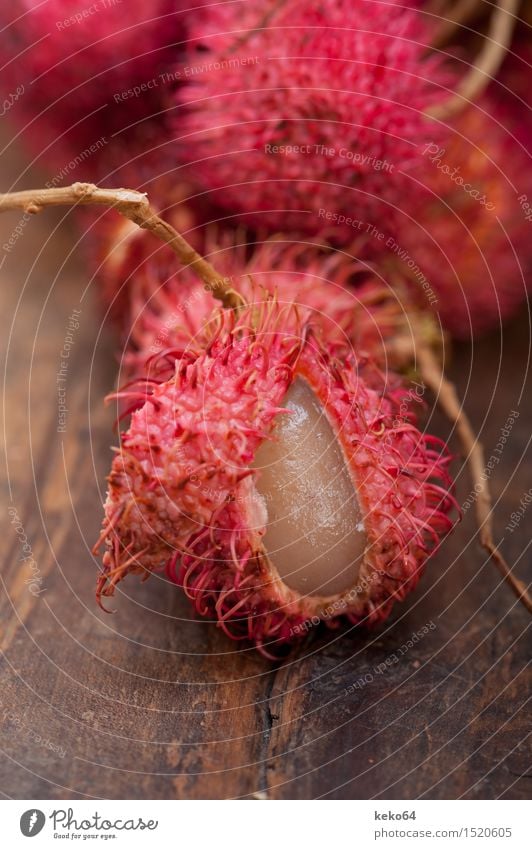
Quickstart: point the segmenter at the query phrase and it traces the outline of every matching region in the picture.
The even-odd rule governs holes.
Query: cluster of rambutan
[[[148,192],[158,213],[216,266],[221,283],[241,295],[233,310],[218,307],[216,287],[195,277],[194,262],[179,271],[155,237],[109,212],[90,218],[93,261],[100,275],[102,300],[121,329],[125,343],[122,388],[116,394],[122,417],[130,417],[112,465],[101,543],[106,544],[97,598],[111,595],[125,574],[162,572],[183,588],[197,609],[234,637],[252,640],[266,655],[303,634],[314,621],[378,622],[417,583],[426,559],[453,525],[454,502],[445,446],[418,428],[419,399],[396,374],[415,356],[421,326],[462,336],[489,328],[521,304],[530,254],[527,221],[518,198],[527,192],[526,142],[490,91],[456,117],[438,118],[458,79],[452,64],[428,49],[433,33],[415,4],[369,0],[197,2],[193,8],[174,0],[128,4],[128,16],[110,0],[86,16],[69,0],[18,0],[23,13],[12,22],[4,87],[23,86],[10,105],[15,120],[61,161],[81,154],[102,138],[97,155],[83,156],[84,173],[104,185],[125,185]]]

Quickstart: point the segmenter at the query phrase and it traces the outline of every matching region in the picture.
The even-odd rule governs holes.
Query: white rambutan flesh
[[[318,399],[304,380],[298,378],[290,388],[285,398],[286,415],[279,415],[272,439],[263,442],[255,456],[254,467],[259,470],[255,486],[265,502],[267,517],[266,531],[263,542],[269,560],[287,586],[305,595],[329,596],[351,588],[356,582],[359,566],[366,544],[360,509],[353,482],[337,438]]]

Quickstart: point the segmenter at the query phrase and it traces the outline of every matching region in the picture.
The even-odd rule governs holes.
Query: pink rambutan
[[[19,0],[16,4],[3,4],[0,19],[4,28],[2,38],[2,93],[7,99],[20,90],[10,109],[12,119],[21,127],[21,135],[31,149],[45,152],[46,160],[63,160],[66,153],[79,154],[103,138],[106,144],[112,135],[159,110],[162,93],[173,80],[164,76],[167,63],[179,53],[179,45],[183,36],[182,5],[174,0],[157,0],[151,4],[138,0],[103,0],[84,7],[76,0]]]
[[[385,242],[393,261],[404,274],[410,274],[421,308],[427,306],[438,315],[444,327],[458,337],[467,337],[484,332],[512,314],[525,298],[532,268],[532,252],[530,248],[530,224],[520,198],[524,194],[532,197],[529,158],[501,116],[501,111],[494,99],[485,94],[477,107],[468,108],[454,120],[454,133],[445,146],[432,142],[424,147],[426,163],[422,179],[416,182],[415,202],[410,217],[401,223],[398,236]]]
[[[368,358],[358,358],[347,346],[325,341],[305,308],[256,294],[241,312],[215,311],[196,340],[181,348],[167,348],[158,354],[173,375],[167,380],[143,379],[125,391],[137,406],[112,465],[102,538],[107,543],[97,597],[113,595],[116,584],[128,573],[164,572],[184,589],[200,614],[211,617],[232,637],[250,639],[266,654],[301,635],[317,620],[377,623],[416,585],[427,557],[453,525],[449,515],[454,505],[447,468],[450,459],[441,443],[417,430],[412,412],[405,416],[404,392],[398,379],[383,380]]]
[[[97,598],[112,595],[118,582],[129,573],[163,572],[183,587],[200,613],[207,614],[236,639],[251,638],[264,653],[305,633],[310,625],[322,620],[335,625],[341,617],[355,623],[380,621],[417,582],[427,558],[451,527],[454,502],[448,468],[450,458],[443,443],[419,431],[409,393],[393,374],[384,375],[369,356],[356,351],[334,333],[328,339],[317,308],[261,292],[251,281],[246,298],[189,246],[184,238],[154,212],[144,195],[128,189],[102,189],[78,182],[66,190],[22,191],[0,196],[0,211],[21,208],[35,213],[48,205],[66,204],[111,206],[171,246],[185,268],[193,267],[204,282],[199,310],[195,311],[197,291],[191,288],[182,307],[198,325],[142,361],[146,330],[149,340],[166,315],[153,311],[151,328],[143,316],[138,346],[141,367],[132,384],[117,394],[131,404],[132,417],[112,465],[101,542],[106,544]],[[442,395],[442,407],[459,429],[462,443],[472,457],[480,540],[518,597],[532,611],[532,599],[497,550],[491,535],[489,490],[478,470],[484,468],[482,451],[451,387],[424,339],[415,352],[426,386]],[[207,314],[213,294],[225,307]],[[184,327],[170,316],[169,331]],[[161,287],[171,305],[172,287]]]
[[[246,221],[269,229],[313,234],[329,230],[332,240],[350,242],[369,226],[393,218],[396,210],[409,204],[406,175],[423,164],[422,145],[443,133],[441,126],[425,116],[425,110],[441,98],[450,76],[436,57],[426,55],[426,34],[418,12],[398,2],[385,3],[332,0],[318,4],[289,0],[283,4],[229,3],[221,19],[218,7],[207,7],[191,33],[192,49],[182,72],[186,84],[177,89],[174,127],[181,159],[189,164],[188,173],[222,205]],[[224,27],[224,33],[215,34],[216,26]]]
[[[393,287],[388,285],[373,267],[320,245],[302,245],[279,239],[258,243],[238,243],[238,237],[216,229],[203,233],[194,227],[194,208],[184,202],[165,210],[165,218],[183,232],[197,237],[194,247],[201,250],[238,292],[248,299],[257,287],[284,302],[297,304],[304,309],[328,340],[353,347],[359,355],[368,355],[383,369],[400,369],[410,364],[414,345],[412,319],[416,306],[407,286],[396,278]],[[131,223],[115,217],[112,228],[106,215],[97,229],[100,236],[98,274],[103,305],[117,321],[127,342],[123,368],[126,380],[144,374],[146,367],[163,348],[179,347],[196,341],[205,322],[209,320],[217,302],[190,267],[177,269],[173,255],[151,235],[135,228]]]
[[[193,267],[204,282],[199,311],[192,288],[181,308],[197,321],[197,327],[142,361],[144,333],[138,341],[141,368],[131,384],[117,395],[131,405],[132,416],[111,469],[103,530],[97,547],[106,544],[97,598],[112,595],[118,582],[129,573],[165,572],[186,590],[199,612],[210,616],[236,638],[251,638],[264,653],[303,634],[316,621],[380,622],[394,603],[416,584],[427,557],[451,528],[454,503],[448,471],[449,456],[443,443],[418,431],[411,394],[392,373],[385,376],[372,359],[326,333],[318,309],[262,292],[252,282],[246,299],[155,212],[141,193],[125,189],[109,190],[76,183],[67,190],[25,191],[1,196],[0,210],[23,208],[35,213],[47,205],[70,203],[112,206],[171,246],[185,267]],[[491,534],[489,493],[477,471],[484,467],[482,451],[437,360],[423,339],[415,351],[422,377],[432,391],[442,392],[442,407],[460,430],[461,441],[472,458],[481,542],[519,598],[532,611],[532,601],[495,546]],[[212,294],[225,306],[200,321]],[[141,319],[149,339],[166,315],[153,312],[153,328]],[[164,328],[184,327],[171,316]],[[172,288],[162,287],[171,305]]]

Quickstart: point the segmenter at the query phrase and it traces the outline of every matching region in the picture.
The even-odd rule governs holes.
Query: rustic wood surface
[[[320,633],[276,666],[249,650],[238,650],[214,626],[195,620],[179,591],[156,577],[141,586],[135,579],[122,585],[115,601],[116,615],[104,615],[93,602],[97,564],[90,550],[99,530],[104,481],[113,441],[111,410],[103,406],[102,397],[113,387],[116,370],[113,335],[101,322],[69,213],[56,209],[26,223],[13,249],[0,255],[1,341],[5,364],[3,403],[5,450],[2,477],[2,557],[0,613],[0,793],[11,798],[401,798],[523,798],[530,795],[532,778],[530,738],[530,621],[477,546],[472,510],[431,563],[418,590],[379,631]],[[532,482],[530,440],[532,408],[529,367],[530,323],[526,309],[506,330],[480,342],[455,347],[450,369],[489,455],[513,410],[519,411],[491,480],[497,505],[496,536],[521,578],[530,577],[532,505],[513,534],[504,529]],[[57,376],[69,317],[74,309],[82,311],[68,362],[66,433],[58,433]],[[22,218],[12,212],[0,219],[0,245],[5,244]],[[471,487],[460,460],[455,463],[459,501],[466,501]],[[429,427],[447,437],[447,424],[436,413]],[[428,630],[405,654],[398,655],[413,633]],[[34,171],[17,188],[45,182]],[[2,188],[11,186],[10,168],[4,165]],[[388,660],[387,672],[375,670]]]

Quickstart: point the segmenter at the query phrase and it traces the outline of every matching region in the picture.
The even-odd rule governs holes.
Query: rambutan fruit
[[[111,206],[170,245],[185,267],[192,266],[223,307],[201,324],[196,339],[155,352],[153,378],[147,370],[126,390],[133,412],[111,470],[103,530],[97,548],[105,541],[106,551],[97,591],[99,599],[113,594],[117,583],[128,573],[164,572],[186,590],[200,613],[208,615],[236,639],[252,639],[265,654],[305,633],[310,625],[323,620],[334,626],[342,617],[354,623],[380,621],[417,581],[426,560],[452,526],[453,499],[448,471],[449,456],[442,442],[418,431],[410,395],[399,381],[341,342],[327,340],[309,308],[252,290],[247,300],[153,210],[144,195],[127,189],[108,190],[77,183],[64,190],[26,191],[0,195],[0,211],[21,208],[36,213],[49,204],[93,204]],[[491,535],[491,510],[482,451],[439,364],[424,343],[415,350],[424,381],[444,398],[442,406],[458,429],[474,475],[480,540],[522,603],[532,612],[532,598],[498,552]],[[299,553],[298,540],[307,547]]]
[[[167,63],[178,54],[184,31],[180,3],[168,0],[147,3],[142,0],[102,0],[83,9],[77,0],[19,0],[15,3],[2,4],[0,20],[4,28],[2,38],[2,93],[5,98],[14,97],[14,92],[21,90],[21,96],[15,98],[10,109],[11,117],[19,127],[23,139],[32,150],[44,153],[45,161],[64,161],[65,156],[79,154],[97,143],[106,144],[114,134],[159,110],[162,93],[172,81],[164,76]]]
[[[529,157],[500,119],[500,111],[494,99],[485,94],[476,107],[470,107],[454,119],[453,134],[446,145],[431,143],[424,147],[426,163],[422,179],[416,182],[415,200],[410,217],[401,222],[398,236],[384,242],[394,263],[404,274],[410,274],[420,307],[429,307],[454,336],[465,338],[484,332],[511,315],[524,300],[532,269],[532,251],[530,247],[530,224],[518,197],[524,193],[532,197]],[[420,280],[425,281],[424,291],[419,284]]]
[[[393,218],[396,210],[408,205],[408,174],[423,164],[422,146],[445,131],[423,113],[441,98],[451,78],[438,58],[426,55],[426,34],[418,11],[399,2],[386,3],[333,0],[318,4],[289,0],[283,4],[235,3],[228,5],[221,21],[218,6],[206,8],[191,35],[192,49],[187,58],[185,85],[177,88],[174,126],[180,160],[189,164],[187,173],[211,194],[215,201],[248,223],[276,231],[316,234],[329,230],[332,241],[349,243],[368,226]],[[217,25],[225,27],[225,33],[214,34]],[[208,22],[213,13],[215,26]]]
[[[238,242],[227,232],[207,231],[200,248],[223,276],[247,300],[257,288],[283,301],[303,308],[327,340],[353,347],[359,355],[369,356],[384,370],[400,370],[411,363],[414,341],[412,323],[417,308],[408,287],[396,280],[393,287],[388,285],[372,266],[320,245],[301,245],[278,239],[257,243]],[[101,262],[98,276],[104,304],[117,321],[127,345],[122,366],[122,379],[130,380],[153,368],[154,355],[162,350],[196,343],[204,323],[209,320],[217,301],[191,268],[176,269],[175,259],[168,249],[128,222],[118,225],[123,219],[116,219],[114,228],[102,227]],[[186,205],[169,209],[171,224],[180,219],[188,226],[193,212]],[[421,316],[424,337],[437,342],[437,326],[429,325],[427,317]],[[122,232],[126,237],[113,246],[108,239]],[[157,367],[160,374],[163,363],[159,359]]]
[[[160,356],[173,361],[173,377],[165,382],[142,381],[137,388],[145,402],[133,414],[111,469],[102,540],[107,544],[97,597],[113,595],[116,584],[128,573],[162,572],[184,588],[199,613],[214,619],[231,637],[250,639],[266,654],[302,635],[316,620],[378,623],[416,585],[427,557],[452,526],[448,455],[441,443],[417,430],[412,415],[400,416],[401,384],[392,378],[377,389],[371,361],[358,358],[345,346],[326,343],[301,306],[256,297],[238,313],[217,310],[203,332],[202,345],[162,352]]]

